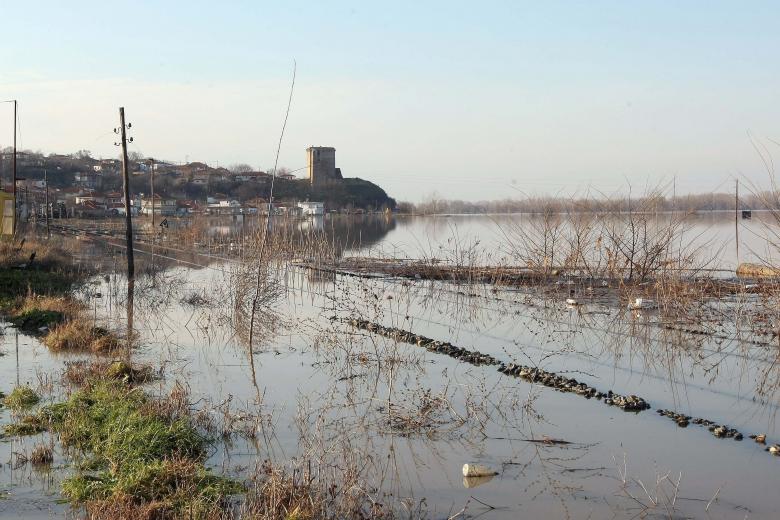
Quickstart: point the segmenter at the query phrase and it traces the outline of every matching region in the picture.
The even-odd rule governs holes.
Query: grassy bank
[[[70,251],[32,239],[20,243],[0,242],[0,313],[16,327],[30,334],[41,336],[44,344],[56,351],[107,353],[114,351],[120,344],[119,338],[109,330],[98,326],[86,316],[85,305],[71,296],[72,290],[92,273],[72,263]]]
[[[218,518],[227,512],[227,497],[245,491],[238,481],[213,474],[204,464],[212,440],[198,429],[190,413],[186,398],[179,394],[157,398],[128,383],[128,378],[119,375],[136,372],[133,368],[124,369],[116,364],[109,365],[99,379],[91,379],[64,401],[42,407],[35,412],[20,416],[17,422],[4,428],[7,435],[27,435],[48,431],[55,434],[74,461],[74,474],[62,482],[62,494],[75,505],[84,508],[91,518]]]
[[[0,310],[7,312],[16,302],[18,298],[29,294],[51,296],[61,296],[67,294],[75,283],[83,278],[85,273],[71,262],[72,255],[68,251],[34,239],[30,239],[22,242],[0,242]]]

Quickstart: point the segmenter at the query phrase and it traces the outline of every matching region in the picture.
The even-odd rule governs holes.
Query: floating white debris
[[[628,307],[632,310],[647,309],[653,309],[657,307],[656,302],[652,300],[643,298],[636,298],[634,302],[629,303]]]
[[[468,463],[463,465],[463,477],[491,477],[497,475],[498,473],[490,468],[486,466],[479,464],[470,464]]]

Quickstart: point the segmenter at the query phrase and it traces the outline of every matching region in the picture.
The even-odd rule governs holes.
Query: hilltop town
[[[274,178],[271,172],[257,170],[243,163],[228,167],[215,167],[202,162],[179,163],[142,157],[138,154],[131,154],[129,164],[132,211],[137,214],[156,214],[165,215],[212,214],[254,214],[267,212],[273,179],[273,206],[276,213],[291,214],[326,212],[360,213],[395,209],[397,203],[377,184],[358,178],[344,178],[335,164],[335,149],[328,147],[312,147],[306,150],[307,167],[295,172],[281,167]],[[125,214],[122,190],[122,160],[95,158],[87,149],[71,154],[49,154],[21,151],[17,153],[17,191],[20,206],[26,207],[26,213],[43,213],[47,196],[52,217],[105,218]],[[0,171],[7,193],[13,190],[10,181],[11,157],[10,150],[4,150],[0,157]]]

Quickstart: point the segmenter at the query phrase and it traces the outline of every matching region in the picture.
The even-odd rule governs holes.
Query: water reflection
[[[465,507],[471,495],[495,508],[487,517],[620,517],[653,509],[632,476],[652,482],[671,471],[685,470],[685,497],[697,497],[672,506],[670,516],[697,516],[728,476],[728,498],[711,506],[716,517],[732,517],[739,504],[749,504],[756,516],[772,517],[778,505],[758,482],[773,482],[777,463],[751,443],[727,443],[692,427],[684,431],[649,412],[632,415],[571,394],[566,394],[430,353],[422,348],[346,328],[340,318],[359,316],[513,361],[538,366],[607,389],[640,395],[657,407],[686,410],[756,432],[778,433],[774,421],[776,394],[761,395],[756,387],[762,379],[777,378],[776,350],[740,341],[663,328],[681,323],[663,310],[633,314],[604,297],[568,309],[558,291],[546,287],[496,288],[489,286],[339,277],[335,274],[286,268],[275,273],[284,289],[283,297],[268,304],[294,326],[270,330],[261,345],[249,351],[240,331],[252,325],[235,301],[251,299],[257,280],[237,265],[252,258],[228,247],[211,255],[170,245],[140,246],[136,283],[126,285],[115,276],[104,311],[110,322],[138,334],[143,348],[133,352],[140,359],[166,365],[166,385],[181,378],[190,386],[194,399],[226,403],[225,421],[254,414],[273,417],[273,442],[234,439],[211,457],[210,463],[245,475],[245,469],[267,457],[301,471],[367,477],[379,500],[384,492],[414,504],[425,498],[428,516],[445,518]],[[321,234],[338,243],[339,255],[385,247],[410,245],[412,231],[423,229],[433,242],[454,233],[468,242],[490,219],[390,219],[374,215],[362,217],[328,217],[312,222],[279,219],[278,233]],[[258,226],[247,222],[211,223],[198,236],[220,237],[238,243]],[[501,474],[478,487],[461,479],[461,465],[474,459],[501,469]],[[109,265],[117,261],[106,244],[85,242],[85,251]],[[690,319],[700,325],[723,310],[710,307]],[[544,444],[545,437],[567,440],[567,445]],[[731,337],[727,324],[716,333]],[[58,363],[42,354],[45,363]]]

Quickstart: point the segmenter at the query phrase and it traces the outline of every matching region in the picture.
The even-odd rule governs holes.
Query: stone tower
[[[306,149],[307,155],[308,174],[311,185],[320,185],[328,183],[330,181],[342,178],[340,170],[335,165],[335,148],[331,147],[310,147]]]

